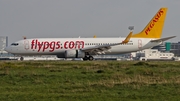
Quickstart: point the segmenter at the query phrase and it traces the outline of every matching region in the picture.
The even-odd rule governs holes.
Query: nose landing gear
[[[24,59],[24,57],[20,57],[20,60],[23,61]]]

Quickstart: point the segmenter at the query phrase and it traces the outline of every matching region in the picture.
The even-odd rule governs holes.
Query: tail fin
[[[151,20],[143,30],[139,33],[132,35],[132,38],[160,38],[162,33],[164,23],[166,15],[167,9],[168,8],[160,8],[160,9]]]

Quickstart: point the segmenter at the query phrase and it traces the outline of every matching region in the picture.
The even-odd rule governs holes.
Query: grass
[[[82,61],[0,61],[0,101],[64,101],[121,101],[154,101],[178,101],[180,98],[180,62],[169,61],[163,62],[165,61],[142,62],[136,61]]]

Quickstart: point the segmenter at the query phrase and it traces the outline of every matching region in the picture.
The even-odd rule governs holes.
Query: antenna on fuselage
[[[27,39],[26,36],[23,36],[23,39]]]

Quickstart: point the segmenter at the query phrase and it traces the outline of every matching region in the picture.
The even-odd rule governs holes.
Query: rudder
[[[159,38],[161,37],[164,24],[167,11],[167,8],[160,8],[160,9],[150,21],[144,29],[139,33],[132,35],[132,38]]]

